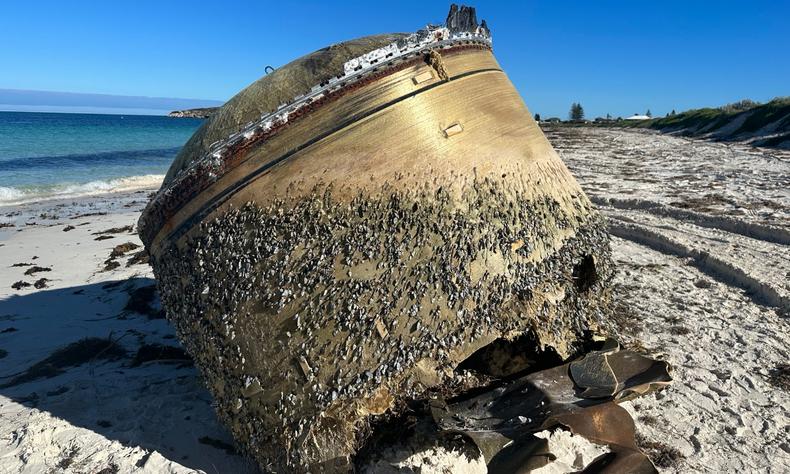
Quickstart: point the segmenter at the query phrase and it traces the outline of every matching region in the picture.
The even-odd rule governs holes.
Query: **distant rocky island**
[[[173,111],[168,114],[168,117],[183,118],[207,118],[214,114],[220,107],[206,107],[204,108],[199,108],[180,110]]]

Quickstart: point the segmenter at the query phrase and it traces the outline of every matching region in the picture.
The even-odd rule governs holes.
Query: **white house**
[[[648,120],[652,118],[652,117],[646,115],[642,115],[636,114],[635,115],[625,118],[625,120]]]

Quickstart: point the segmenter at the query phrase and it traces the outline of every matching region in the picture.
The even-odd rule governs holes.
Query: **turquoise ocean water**
[[[13,112],[0,112],[0,206],[57,197],[68,197],[146,187],[157,186],[180,148],[201,124],[202,120],[156,116]]]

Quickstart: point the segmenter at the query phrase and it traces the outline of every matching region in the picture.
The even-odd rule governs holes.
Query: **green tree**
[[[582,105],[574,102],[571,107],[569,114],[569,119],[573,121],[578,121],[584,119],[584,111]]]
[[[534,116],[534,120],[537,122],[540,122],[541,120],[540,114],[538,113],[537,112]]]
[[[646,116],[651,117],[652,117],[652,113],[651,113],[650,109],[648,109],[645,114]]]

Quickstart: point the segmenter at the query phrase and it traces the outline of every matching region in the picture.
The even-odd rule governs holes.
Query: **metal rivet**
[[[454,123],[444,130],[445,136],[448,138],[452,136],[456,135],[462,132],[463,131],[463,127],[458,123]]]
[[[418,85],[425,82],[432,80],[434,77],[432,71],[428,70],[428,71],[423,72],[413,77],[413,81],[415,85]]]

